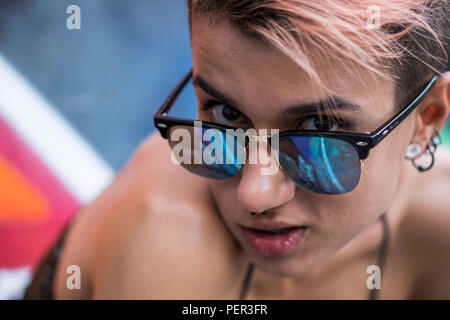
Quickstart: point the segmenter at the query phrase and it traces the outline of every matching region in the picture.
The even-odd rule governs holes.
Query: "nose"
[[[244,209],[250,212],[262,212],[262,211],[277,207],[289,202],[294,197],[296,187],[294,182],[285,175],[281,169],[277,170],[275,174],[264,175],[261,170],[263,167],[259,161],[254,164],[246,164],[242,169],[239,184],[237,190],[238,196],[238,200]]]

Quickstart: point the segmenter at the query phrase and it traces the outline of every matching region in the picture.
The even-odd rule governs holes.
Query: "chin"
[[[299,278],[307,274],[314,268],[313,265],[309,259],[307,260],[298,256],[290,255],[283,257],[269,258],[258,256],[252,253],[249,257],[250,261],[255,265],[255,267],[268,274],[280,277],[289,278]]]

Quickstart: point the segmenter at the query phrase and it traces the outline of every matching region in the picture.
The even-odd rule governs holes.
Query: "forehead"
[[[261,40],[247,36],[242,33],[235,27],[230,25],[227,21],[223,20],[217,21],[212,26],[206,19],[194,19],[192,26],[192,47],[193,53],[194,75],[198,71],[210,75],[209,78],[218,76],[242,83],[254,84],[254,86],[261,87],[268,85],[266,79],[271,78],[272,82],[276,79],[283,79],[283,85],[294,85],[300,82],[306,84],[307,79],[305,74],[301,72],[292,72],[293,68],[297,68],[293,61],[289,59],[280,52],[271,48]]]
[[[192,46],[194,75],[199,75],[215,87],[242,102],[242,107],[247,107],[250,102],[253,110],[264,112],[269,116],[272,110],[267,110],[269,106],[281,106],[299,102],[310,103],[326,97],[317,90],[317,86],[297,64],[277,49],[272,48],[261,40],[244,34],[237,28],[231,25],[225,20],[216,21],[212,24],[204,18],[197,18],[192,20]],[[325,85],[330,88],[341,97],[364,106],[372,115],[374,120],[378,114],[380,119],[385,119],[387,115],[391,114],[393,105],[393,84],[361,69],[350,70],[332,59],[326,60],[314,59],[315,68]]]

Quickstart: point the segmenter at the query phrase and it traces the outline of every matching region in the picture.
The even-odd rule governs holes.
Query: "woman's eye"
[[[302,121],[298,129],[303,130],[331,131],[336,131],[340,129],[350,129],[350,126],[343,120],[335,117],[332,119],[331,117],[324,115],[320,116],[318,115],[314,115],[308,117]]]
[[[218,122],[224,124],[230,124],[230,125],[238,123],[244,121],[245,119],[244,115],[240,112],[233,108],[224,104],[216,104],[216,105],[210,107],[211,116],[213,121]]]

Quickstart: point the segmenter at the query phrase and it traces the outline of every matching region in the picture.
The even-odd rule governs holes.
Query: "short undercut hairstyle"
[[[382,77],[387,77],[395,82],[395,105],[401,106],[408,102],[427,81],[435,74],[439,74],[446,71],[450,24],[449,9],[450,0],[285,0],[187,0],[190,25],[196,17],[208,18],[209,22],[213,24],[225,18],[246,35],[260,39],[285,54],[304,70],[318,85],[323,86],[314,61],[330,61],[330,57],[342,64],[360,66]],[[374,28],[370,21],[371,13],[374,9],[379,11],[379,22]]]

